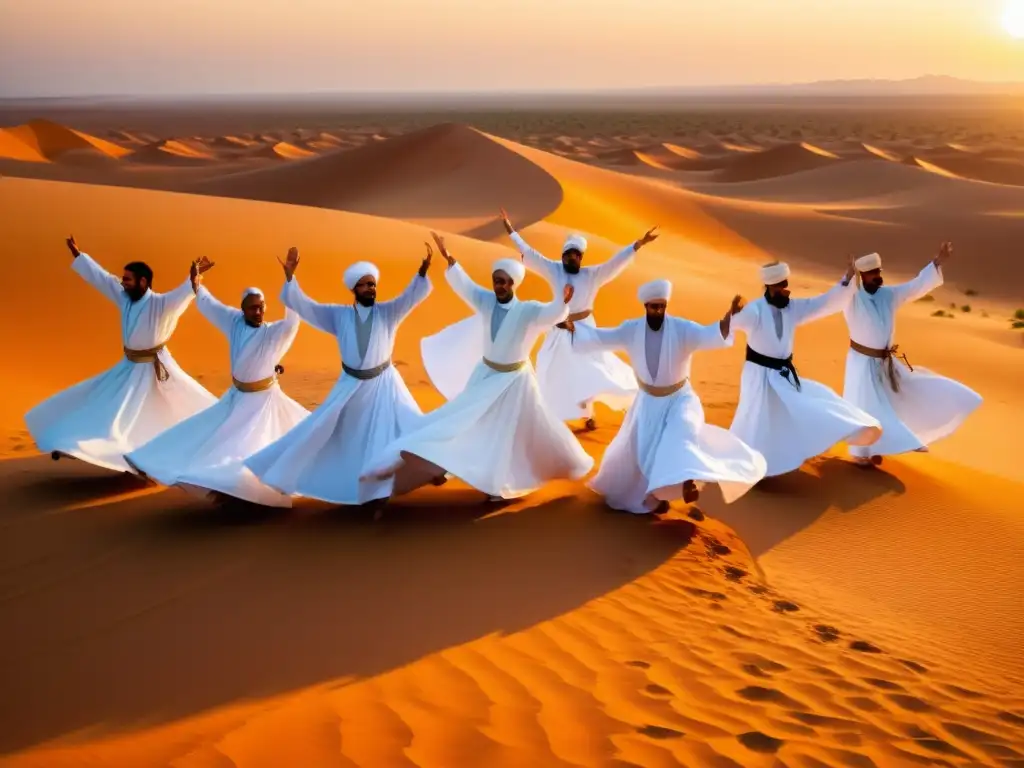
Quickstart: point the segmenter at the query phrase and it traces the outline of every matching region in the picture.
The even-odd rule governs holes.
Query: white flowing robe
[[[246,464],[264,483],[286,494],[314,498],[340,505],[356,505],[391,496],[392,482],[360,483],[360,471],[367,455],[378,451],[416,425],[423,414],[393,363],[372,379],[359,379],[343,371],[323,404],[286,435],[246,460]],[[391,360],[397,329],[412,310],[430,294],[432,287],[428,278],[417,275],[397,298],[375,304],[371,309],[357,305],[320,304],[304,294],[295,277],[283,285],[281,301],[313,327],[336,336],[343,364],[360,371],[374,369]],[[357,323],[371,323],[365,355],[360,351]]]
[[[170,427],[215,403],[217,398],[181,369],[168,349],[164,348],[156,354],[168,373],[167,381],[158,381],[152,362],[134,363],[124,357],[107,371],[71,387],[44,401],[25,414],[26,425],[40,451],[61,453],[110,470],[132,472],[123,456]],[[121,316],[121,339],[123,347],[139,351],[152,349],[169,341],[180,318],[195,296],[189,279],[171,292],[160,294],[150,290],[134,303],[124,291],[118,278],[107,272],[88,255],[82,252],[73,262],[72,269],[119,308]]]
[[[615,410],[623,411],[629,408],[637,394],[638,388],[633,369],[609,350],[598,348],[586,351],[572,344],[572,335],[568,330],[552,327],[548,329],[537,355],[536,376],[541,393],[556,417],[565,421],[592,417],[594,402],[601,402]],[[567,273],[561,261],[549,260],[528,244],[516,231],[510,237],[521,252],[524,265],[549,283],[557,297],[566,283],[573,285],[574,294],[569,304],[569,314],[593,309],[597,294],[602,287],[613,280],[630,264],[636,253],[631,243],[606,262],[591,266],[582,266],[578,274]],[[575,321],[575,325],[596,326],[592,314],[586,318]]]
[[[763,478],[766,470],[765,459],[727,430],[706,423],[702,403],[689,381],[693,353],[732,346],[735,336],[722,337],[719,321],[703,326],[682,318],[667,316],[660,331],[650,331],[645,317],[628,321],[617,327],[605,329],[577,325],[574,344],[582,350],[624,351],[629,355],[636,377],[651,387],[668,387],[685,380],[686,384],[674,393],[659,397],[641,390],[606,452],[598,472],[587,486],[604,497],[611,508],[639,514],[651,512],[659,501],[671,501],[682,497],[682,484],[689,479],[699,483],[719,483],[726,504],[733,502]],[[648,364],[648,351],[652,333],[662,336],[653,373]]]
[[[767,462],[766,476],[777,476],[798,469],[804,461],[820,454],[843,440],[852,445],[867,445],[877,440],[882,430],[877,419],[845,400],[827,386],[802,376],[800,390],[779,372],[748,361],[743,366],[739,401],[730,431],[749,446],[763,455]],[[732,328],[746,333],[749,347],[763,355],[784,360],[793,354],[795,329],[799,326],[841,311],[857,287],[852,279],[848,285],[839,284],[827,292],[816,297],[792,299],[786,309],[776,310],[763,297],[751,302],[732,318]],[[781,317],[781,336],[776,325],[776,311]],[[794,364],[799,375],[799,361],[794,359]]]
[[[455,292],[474,310],[469,327],[475,337],[469,348],[480,351],[473,372],[461,393],[423,418],[419,426],[379,451],[371,453],[364,472],[367,477],[395,477],[395,494],[406,493],[446,472],[492,497],[517,498],[532,492],[549,480],[582,478],[594,464],[567,426],[550,412],[541,396],[528,355],[541,332],[568,316],[568,307],[560,297],[549,303],[513,299],[501,306],[492,292],[476,285],[458,264],[446,270],[446,277]],[[525,361],[525,365],[511,372],[500,372],[485,364],[481,357],[501,366]],[[492,339],[493,313],[506,313]],[[451,357],[463,356],[468,350],[455,348],[448,350]]]
[[[924,449],[930,444],[951,434],[982,402],[981,396],[964,385],[916,365],[910,370],[899,361],[895,362],[900,392],[894,392],[883,372],[886,361],[861,354],[851,348],[847,355],[844,389],[844,398],[878,419],[884,430],[878,441],[866,446],[850,446],[850,453],[860,459],[875,455],[890,455]],[[942,271],[931,262],[912,280],[900,285],[880,287],[873,296],[861,288],[843,311],[851,339],[863,346],[874,349],[890,349],[895,339],[895,316],[898,308],[925,295],[943,284]]]
[[[267,390],[245,393],[233,386],[212,406],[169,429],[125,457],[130,464],[164,486],[177,485],[191,492],[205,495],[212,491],[266,506],[291,507],[291,498],[261,483],[243,463],[246,458],[278,439],[308,416],[308,411],[284,393],[276,381]],[[200,287],[197,296],[197,309],[229,339],[230,367],[233,379],[243,383],[252,383],[275,377],[275,368],[291,346],[299,329],[299,316],[287,309],[283,320],[263,323],[258,328],[247,325],[242,310],[225,306],[204,287]]]

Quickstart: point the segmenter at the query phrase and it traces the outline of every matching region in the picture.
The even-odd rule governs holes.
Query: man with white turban
[[[594,463],[568,428],[549,411],[540,395],[529,359],[530,350],[543,330],[566,318],[573,291],[569,285],[550,303],[518,300],[514,292],[526,274],[520,260],[502,258],[492,266],[492,291],[476,284],[454,260],[439,235],[432,235],[449,265],[445,277],[457,295],[470,306],[475,315],[438,334],[449,339],[448,356],[474,354],[478,364],[457,396],[424,417],[416,429],[401,436],[380,451],[371,452],[363,475],[369,483],[393,476],[395,496],[450,475],[487,494],[491,500],[512,499],[526,495],[550,480],[582,478]]]
[[[875,252],[861,257],[854,262],[860,277],[861,287],[843,310],[851,339],[845,370],[844,397],[880,421],[884,432],[879,440],[869,445],[851,446],[849,450],[857,462],[868,467],[880,464],[883,456],[913,451],[926,451],[928,445],[951,434],[982,402],[980,395],[960,383],[909,363],[905,354],[899,354],[895,338],[895,315],[898,308],[925,295],[943,284],[942,264],[952,255],[952,244],[943,243],[937,256],[911,281],[890,287],[884,285],[881,256]],[[902,358],[903,365],[896,364],[896,357]]]
[[[344,284],[354,297],[351,304],[321,304],[307,297],[294,276],[299,260],[297,249],[291,249],[283,265],[286,281],[281,293],[282,301],[310,325],[336,337],[342,360],[342,374],[322,405],[291,431],[247,460],[246,465],[266,484],[286,494],[314,498],[340,505],[363,505],[390,497],[391,482],[360,483],[360,470],[367,455],[378,451],[414,426],[423,414],[391,360],[396,333],[403,320],[431,293],[432,287],[427,275],[433,253],[428,243],[426,255],[410,284],[396,299],[377,302],[378,267],[368,262],[356,262],[344,272]]]
[[[641,390],[605,453],[599,471],[587,486],[602,496],[611,508],[638,514],[666,512],[671,501],[681,498],[689,504],[699,497],[698,483],[718,483],[727,504],[733,502],[763,478],[767,466],[763,457],[728,431],[706,423],[702,404],[689,379],[693,353],[732,346],[731,319],[743,308],[738,295],[722,319],[705,326],[667,313],[673,285],[668,280],[657,280],[641,286],[637,295],[645,310],[645,316],[608,329],[577,325],[572,343],[582,350],[624,351],[628,354]]]
[[[875,418],[845,400],[825,385],[799,376],[793,360],[794,336],[797,327],[842,311],[855,292],[854,267],[851,259],[846,275],[835,287],[821,295],[806,299],[791,299],[788,284],[790,269],[785,263],[775,262],[761,268],[760,273],[765,289],[763,297],[749,303],[732,320],[732,329],[743,331],[747,337],[746,360],[742,372],[739,402],[730,430],[745,443],[766,457],[768,478],[797,470],[805,460],[820,454],[842,440],[852,445],[869,445],[881,436],[881,426]]]
[[[141,474],[163,485],[180,487],[187,491],[219,500],[236,499],[267,506],[291,507],[291,497],[261,483],[244,464],[245,459],[275,441],[303,420],[310,413],[281,390],[276,376],[284,370],[280,362],[291,346],[299,330],[299,316],[286,307],[284,319],[272,322],[264,321],[266,304],[263,292],[253,286],[242,291],[241,309],[230,308],[217,300],[204,285],[195,285],[197,309],[228,338],[232,386],[217,403],[169,429],[126,456],[125,460]],[[208,268],[214,265],[204,257],[198,263]]]
[[[627,410],[636,396],[638,385],[633,370],[614,354],[602,349],[583,350],[571,344],[573,328],[583,325],[594,326],[593,307],[599,290],[618,276],[630,263],[639,249],[658,238],[654,228],[603,263],[585,267],[581,265],[588,243],[582,235],[570,234],[563,243],[561,261],[549,260],[529,245],[513,227],[503,208],[501,214],[503,225],[518,249],[527,269],[538,274],[556,290],[565,284],[573,285],[574,293],[567,318],[548,330],[537,355],[537,379],[542,395],[557,417],[564,421],[586,419],[586,429],[595,429],[594,402],[601,402],[614,410]]]
[[[115,471],[132,472],[123,456],[170,427],[215,403],[217,398],[180,368],[167,347],[180,319],[194,298],[193,285],[205,267],[193,261],[188,279],[164,294],[152,290],[153,271],[146,263],[136,260],[125,265],[121,279],[107,272],[86,253],[80,251],[73,236],[65,241],[73,259],[72,270],[118,308],[123,355],[116,365],[41,402],[25,414],[26,425],[40,451],[51,453],[53,458],[70,457]]]

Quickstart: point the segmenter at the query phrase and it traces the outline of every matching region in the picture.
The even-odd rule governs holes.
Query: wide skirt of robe
[[[537,379],[542,396],[556,418],[566,421],[594,416],[594,402],[601,402],[613,410],[626,411],[637,397],[638,385],[633,369],[616,355],[607,350],[581,351],[573,347],[571,332],[553,327],[547,333],[537,355]],[[577,322],[593,325],[592,318]]]
[[[379,452],[418,423],[423,414],[397,370],[391,366],[374,379],[362,380],[343,374],[333,388],[324,403],[284,436],[246,460],[245,464],[262,482],[284,494],[307,497],[341,505],[358,505],[391,496],[392,488],[391,480],[362,484],[359,479],[366,456]]]
[[[894,392],[883,375],[883,362],[850,349],[847,359],[843,397],[881,422],[883,431],[881,437],[870,445],[850,446],[850,453],[859,458],[889,455],[922,450],[931,444],[953,433],[982,403],[982,397],[967,386],[918,366],[911,370],[901,364],[896,364],[900,391]]]
[[[162,485],[176,485],[189,492],[204,496],[216,492],[261,505],[283,507],[291,506],[291,497],[265,485],[244,465],[244,460],[283,436],[309,415],[308,411],[288,396],[276,385],[262,392],[243,393],[233,387],[214,405],[173,427],[124,458],[130,465]]]
[[[730,432],[751,448],[763,455],[767,463],[766,477],[772,477],[796,470],[808,459],[820,455],[838,443],[844,441],[850,445],[870,445],[883,434],[880,422],[824,385],[802,377],[800,391],[778,372],[747,361],[743,366],[739,401]]]
[[[461,394],[425,416],[418,427],[369,457],[362,474],[369,480],[386,477],[394,479],[395,495],[408,492],[446,473],[491,496],[509,499],[521,497],[556,479],[580,479],[592,469],[593,462],[569,428],[552,414],[544,404],[531,365],[510,373],[496,372],[480,361]]]
[[[717,483],[727,504],[735,501],[764,477],[767,467],[765,459],[727,430],[706,423],[702,405],[696,393],[688,386],[668,397],[655,397],[641,392],[605,453],[600,469],[587,486],[604,497],[608,507],[637,514],[650,513],[660,501],[673,501],[682,497],[682,484],[691,479],[699,487],[707,483]]]
[[[166,349],[158,354],[169,375],[166,381],[158,381],[152,363],[133,363],[124,359],[107,371],[77,384],[45,400],[26,413],[25,422],[39,450],[45,453],[55,452],[115,471],[132,472],[123,457],[178,423],[215,404],[217,398],[184,372]]]

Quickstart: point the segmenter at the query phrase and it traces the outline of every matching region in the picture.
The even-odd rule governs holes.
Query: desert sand
[[[658,120],[643,116],[481,117],[446,122],[429,116],[261,119],[99,111],[59,122],[56,115],[0,128],[0,194],[9,294],[4,305],[5,396],[0,407],[0,691],[0,766],[423,766],[1024,766],[1024,504],[1024,478],[1018,438],[1024,428],[1024,335],[1013,313],[1024,304],[1024,142],[1003,115],[737,113]],[[797,295],[822,291],[844,272],[847,255],[879,250],[890,282],[913,276],[946,239],[957,249],[942,290],[902,311],[898,339],[912,362],[958,378],[984,395],[985,403],[956,434],[924,454],[893,458],[871,472],[850,465],[841,447],[727,506],[714,490],[656,520],[611,513],[582,484],[558,483],[498,511],[457,481],[401,499],[375,524],[363,512],[302,501],[286,512],[231,514],[175,491],[35,453],[21,417],[37,401],[112,364],[119,354],[116,312],[72,273],[63,240],[69,234],[111,271],[138,257],[154,266],[158,291],[185,280],[190,260],[205,253],[217,263],[205,284],[226,302],[253,283],[269,293],[268,318],[280,317],[278,255],[299,246],[303,287],[321,301],[343,301],[342,270],[357,258],[380,264],[382,297],[394,296],[416,271],[433,227],[477,280],[510,248],[495,215],[503,205],[528,241],[552,256],[570,229],[590,238],[587,261],[601,261],[657,223],[663,234],[596,302],[598,323],[610,325],[637,314],[636,286],[656,276],[675,281],[672,311],[706,323],[720,316],[734,293],[758,296],[757,265],[780,256],[794,264]],[[396,363],[424,410],[442,401],[422,371],[418,339],[467,314],[433,266],[434,292],[399,332]],[[284,388],[309,408],[328,392],[340,369],[334,340],[306,326],[285,361]],[[169,346],[183,367],[218,394],[230,384],[226,342],[191,308]],[[696,359],[693,377],[710,421],[727,427],[737,400],[743,343]],[[840,389],[848,339],[842,317],[831,317],[797,333],[800,373]],[[622,417],[599,410],[599,430],[578,437],[598,460]],[[531,275],[521,293],[545,299],[551,290]]]

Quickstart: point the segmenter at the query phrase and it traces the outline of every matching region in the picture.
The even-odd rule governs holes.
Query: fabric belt
[[[656,397],[666,397],[675,393],[683,388],[688,383],[688,377],[680,381],[670,385],[658,386],[648,384],[639,379],[637,381],[640,390],[649,395]]]
[[[883,373],[893,391],[899,393],[899,372],[894,362],[898,356],[910,371],[914,371],[906,355],[897,355],[898,344],[884,349],[877,349],[864,346],[851,339],[850,344],[851,349],[865,356],[882,360]]]
[[[133,363],[139,364],[152,362],[157,380],[161,382],[168,380],[169,374],[166,368],[160,359],[158,353],[165,348],[165,344],[161,344],[150,349],[140,350],[135,350],[123,347],[124,354],[127,360]]]
[[[246,393],[252,393],[264,391],[270,389],[276,382],[276,376],[271,376],[263,379],[251,382],[243,382],[233,377],[232,379],[234,387],[241,392]]]
[[[344,363],[342,363],[342,369],[347,375],[360,380],[371,380],[379,376],[392,365],[392,361],[389,359],[383,363],[373,368],[367,369],[358,369],[352,368]]]
[[[592,309],[587,309],[569,314],[565,321],[556,324],[555,327],[565,330],[572,330],[572,326],[575,322],[588,318],[592,313]]]
[[[506,364],[493,362],[485,357],[482,359],[485,365],[495,371],[503,373],[510,373],[518,370],[522,368],[526,365],[526,360]]]
[[[754,350],[748,345],[746,348],[746,361],[759,365],[766,368],[779,371],[782,376],[794,386],[797,390],[801,390],[801,383],[796,369],[793,363],[793,356],[791,355],[785,359],[766,356]]]

